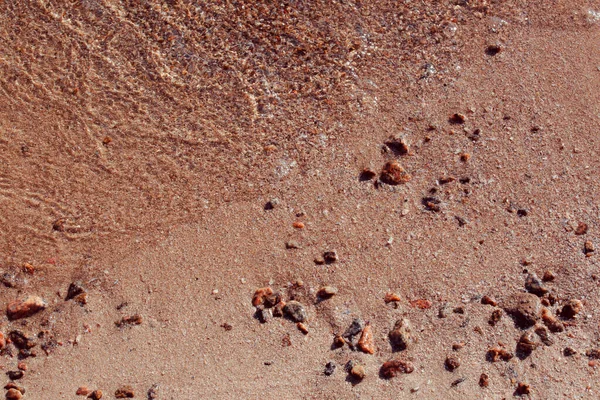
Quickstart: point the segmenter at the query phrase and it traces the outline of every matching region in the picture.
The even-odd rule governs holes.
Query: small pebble
[[[451,116],[450,115],[449,122],[452,124],[464,124],[466,120],[466,116],[464,114],[458,113],[456,113]]]
[[[22,399],[23,395],[22,394],[19,390],[15,389],[9,389],[6,393],[6,400],[18,400]]]
[[[444,364],[447,370],[451,372],[452,372],[457,369],[460,365],[460,359],[453,355],[449,355],[446,359]]]
[[[541,304],[540,299],[536,295],[528,293],[518,293],[511,296],[504,302],[503,307],[506,312],[513,317],[516,323],[521,327],[528,327],[535,324],[535,322],[539,319],[539,315],[541,310]]]
[[[489,386],[489,378],[487,374],[483,373],[480,376],[479,383],[480,387],[484,387],[485,388]]]
[[[325,367],[324,373],[326,376],[330,376],[335,372],[336,368],[336,364],[332,361],[331,361],[327,363]]]
[[[288,316],[292,321],[297,322],[304,322],[307,318],[306,310],[302,304],[296,301],[292,300],[287,303],[286,304],[283,309],[284,314]]]
[[[123,386],[115,391],[115,397],[119,399],[124,398],[134,398],[134,392],[131,386]]]
[[[495,326],[501,319],[502,315],[502,311],[498,309],[497,309],[493,311],[488,321],[488,322],[491,326]]]
[[[76,392],[76,395],[83,396],[88,396],[86,395],[90,394],[91,390],[84,386],[80,387],[79,387]]]
[[[400,374],[409,374],[413,372],[414,368],[413,364],[407,361],[397,359],[393,359],[388,361],[383,364],[380,370],[382,376],[388,379],[398,376]]]
[[[516,347],[517,352],[524,356],[527,356],[532,353],[532,351],[536,349],[538,345],[535,341],[535,339],[532,331],[527,331],[521,335]]]
[[[252,301],[252,306],[257,306],[263,304],[264,300],[265,297],[273,294],[273,292],[272,288],[268,287],[263,287],[265,288],[260,288],[255,291]]]
[[[395,293],[389,292],[385,295],[384,300],[384,302],[387,304],[391,302],[397,302],[401,301],[401,300],[400,296]]]
[[[493,347],[495,348],[490,348],[487,353],[487,357],[488,361],[492,362],[496,362],[500,360],[504,361],[508,361],[514,357],[514,355],[506,350],[502,348],[498,347]]]
[[[575,234],[578,235],[582,235],[586,234],[588,230],[588,226],[586,223],[580,222],[579,223],[576,229],[575,230]]]
[[[338,289],[332,286],[325,286],[321,288],[317,291],[317,296],[322,299],[327,299],[332,297],[337,294],[338,290]]]
[[[289,240],[291,241],[287,241],[285,244],[286,249],[301,249],[301,247],[300,243],[294,240]]]
[[[494,56],[501,52],[502,50],[502,48],[500,44],[491,44],[487,46],[486,50],[486,54],[490,56]]]
[[[395,160],[386,163],[383,168],[380,175],[380,180],[384,183],[391,185],[395,185],[404,184],[408,182],[412,179],[411,175],[407,173],[403,167]]]
[[[565,331],[564,324],[554,316],[551,312],[544,308],[542,311],[542,320],[551,332],[556,333]]]
[[[591,256],[591,252],[592,254],[595,250],[595,247],[593,243],[593,242],[589,241],[589,240],[584,243],[584,254],[586,254],[586,256]]]
[[[366,376],[366,372],[364,367],[361,365],[355,365],[351,368],[350,373],[350,375],[354,378],[358,380],[362,380]]]
[[[265,204],[264,209],[267,210],[271,210],[275,208],[280,203],[279,199],[275,198],[273,198]]]
[[[571,347],[565,347],[563,351],[563,354],[568,357],[571,356],[576,355],[577,353],[577,351]]]
[[[127,316],[123,316],[120,320],[115,322],[116,327],[121,327],[137,325],[141,325],[143,321],[143,320],[142,316],[138,314],[133,314],[135,315]]]
[[[323,253],[323,259],[325,264],[330,264],[334,263],[338,261],[338,256],[336,251],[334,250],[330,251],[327,251]]]
[[[545,282],[550,282],[555,280],[555,274],[550,270],[546,270],[548,271],[545,271],[543,276],[542,279]]]
[[[481,303],[485,305],[497,306],[497,301],[491,297],[486,295],[487,296],[483,296],[481,300]]]
[[[451,383],[451,387],[455,387],[457,386],[466,380],[465,376],[457,379]]]
[[[531,387],[529,384],[521,382],[519,382],[515,391],[516,394],[519,395],[527,395],[531,393]]]
[[[151,388],[148,391],[147,396],[148,400],[157,400],[158,398],[158,391],[159,385],[157,384],[153,384]]]
[[[308,327],[303,323],[302,322],[298,322],[296,325],[299,331],[306,335],[307,334],[309,333]]]
[[[541,279],[539,279],[537,275],[533,273],[528,275],[525,282],[525,287],[527,291],[536,295],[540,297],[547,293],[548,289],[544,285]]]
[[[100,400],[103,396],[103,392],[100,390],[94,390],[88,397],[89,399],[94,400]]]

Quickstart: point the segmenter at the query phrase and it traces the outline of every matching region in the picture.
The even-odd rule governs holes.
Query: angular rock
[[[492,348],[490,348],[487,353],[487,357],[488,361],[492,362],[496,362],[500,360],[504,361],[508,361],[514,357],[514,355],[506,350],[502,348],[496,347]]]
[[[413,329],[409,319],[403,318],[395,322],[394,328],[390,331],[388,335],[393,351],[403,350],[409,347],[413,340],[412,333]]]
[[[568,319],[572,319],[573,318],[582,311],[583,307],[583,303],[580,300],[576,299],[571,299],[565,304],[561,310],[561,317]]]
[[[94,390],[88,397],[89,399],[94,400],[99,400],[102,398],[103,394],[104,393],[100,390]]]
[[[409,182],[412,178],[396,160],[386,162],[381,172],[380,177],[381,182],[391,185],[396,185],[403,184]]]
[[[542,311],[542,319],[543,323],[547,326],[550,331],[556,333],[565,331],[564,325],[558,318],[553,315],[548,309],[544,308]]]
[[[10,320],[14,320],[29,317],[43,310],[47,307],[47,303],[40,297],[36,296],[30,296],[22,301],[17,300],[12,302],[8,304],[7,309],[7,315]]]
[[[539,325],[535,327],[534,331],[538,336],[544,345],[549,346],[553,345],[553,341],[551,338],[549,334],[548,328],[545,327],[545,326]]]
[[[36,346],[37,342],[34,337],[30,337],[21,331],[17,330],[12,330],[14,331],[9,332],[8,336],[12,343],[19,349],[30,349]]]
[[[518,293],[507,298],[503,305],[504,310],[510,315],[512,316],[518,326],[523,327],[528,327],[534,325],[537,320],[539,319],[541,310],[541,304],[540,299],[536,295],[529,293]]]
[[[502,315],[502,311],[498,309],[497,309],[493,311],[488,321],[488,322],[491,326],[495,326],[501,319]]]
[[[409,154],[410,146],[407,140],[404,136],[392,136],[384,143],[395,155],[399,156]]]
[[[527,331],[521,335],[516,347],[517,352],[522,356],[526,357],[530,355],[538,346],[538,344],[535,340],[534,335],[532,331]]]
[[[307,318],[307,314],[305,309],[303,305],[296,301],[292,300],[292,301],[287,302],[283,309],[285,315],[293,321],[296,322],[304,322]]]
[[[445,367],[448,371],[452,372],[457,369],[460,365],[460,360],[457,356],[453,355],[451,355],[446,358],[444,363]]]
[[[479,386],[484,388],[489,386],[489,377],[487,374],[483,373],[480,376],[479,382]]]
[[[381,375],[385,378],[388,379],[398,376],[400,374],[409,374],[413,372],[414,368],[413,364],[407,361],[397,359],[393,359],[388,361],[383,364],[380,370]]]
[[[72,299],[85,293],[87,292],[80,282],[74,282],[69,285],[69,286],[65,300],[67,301]]]
[[[331,361],[327,363],[325,367],[324,373],[326,376],[330,376],[335,372],[336,368],[336,364],[332,361]]]
[[[526,279],[525,283],[525,287],[527,291],[536,295],[540,297],[547,293],[548,289],[544,285],[541,279],[535,274],[529,274]]]
[[[360,333],[361,333],[364,328],[365,324],[360,318],[355,318],[347,329],[342,336],[351,340],[352,338]]]
[[[323,260],[325,264],[332,264],[338,261],[338,259],[339,259],[336,251],[334,250],[330,251],[327,251],[323,253]]]

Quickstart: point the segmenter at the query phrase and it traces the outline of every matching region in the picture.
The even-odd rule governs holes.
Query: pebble
[[[486,54],[490,56],[494,56],[501,52],[502,50],[502,49],[501,45],[497,44],[491,44],[487,46],[486,50]]]
[[[435,197],[423,197],[421,201],[422,205],[424,206],[427,211],[438,212],[442,211],[441,210],[441,200]]]
[[[350,375],[354,378],[358,380],[362,380],[366,376],[366,372],[364,367],[358,364],[353,366],[350,370]]]
[[[370,354],[374,354],[375,350],[374,340],[373,335],[372,328],[370,324],[366,324],[363,330],[360,338],[358,342],[358,348],[365,353]]]
[[[327,264],[331,264],[337,262],[339,259],[336,251],[334,250],[330,251],[327,251],[323,253],[323,259],[326,265]]]
[[[297,221],[292,224],[294,228],[298,229],[302,229],[306,226],[305,225],[303,222]]]
[[[491,297],[486,295],[487,296],[483,296],[481,300],[481,303],[485,305],[497,306],[497,301]]]
[[[457,369],[460,365],[460,360],[458,357],[454,355],[449,355],[445,360],[444,364],[446,368],[448,371],[452,372]]]
[[[14,381],[17,380],[22,379],[24,375],[24,372],[19,370],[20,371],[7,371],[6,374],[9,378],[9,379]]]
[[[17,330],[12,330],[14,331],[9,332],[8,336],[11,342],[19,349],[30,349],[36,346],[37,343],[34,337],[30,337],[21,331]]]
[[[324,375],[325,374],[326,376],[330,376],[335,372],[336,368],[336,365],[332,360],[325,365]]]
[[[593,255],[590,253],[593,253],[595,251],[595,247],[593,243],[593,242],[589,241],[589,240],[584,243],[584,254],[589,257],[589,256]]]
[[[380,370],[381,374],[384,378],[389,379],[397,376],[400,374],[409,374],[413,372],[414,368],[413,364],[407,361],[397,359],[393,359],[388,361],[383,364]]]
[[[465,376],[457,379],[451,383],[451,387],[455,387],[457,386],[466,380]]]
[[[600,349],[592,349],[587,351],[586,352],[586,356],[590,358],[591,359],[596,359],[594,360],[600,359]]]
[[[582,235],[586,234],[588,230],[588,226],[586,223],[580,222],[579,223],[576,229],[575,230],[575,234],[578,235]]]
[[[280,204],[280,200],[277,198],[273,198],[266,203],[264,207],[265,210],[271,210],[275,208],[276,206]]]
[[[86,294],[86,290],[85,289],[80,282],[74,282],[69,285],[69,286],[65,300],[67,301],[73,299],[74,299],[79,296]]]
[[[536,295],[540,297],[547,293],[548,289],[544,285],[541,279],[534,273],[527,275],[525,283],[525,287],[527,291]]]
[[[463,162],[467,162],[471,159],[472,155],[469,153],[465,153],[467,152],[460,154],[460,160]]]
[[[553,343],[553,341],[550,336],[547,327],[543,326],[540,325],[535,327],[534,331],[539,337],[542,342],[543,343],[547,346],[551,346]]]
[[[479,386],[485,388],[489,386],[489,377],[487,374],[483,373],[480,376],[479,382]]]
[[[14,382],[8,382],[4,387],[5,391],[6,390],[14,389],[18,391],[22,394],[24,395],[26,391],[25,390],[24,388],[19,386]]]
[[[389,292],[385,295],[384,300],[384,302],[387,304],[391,302],[397,302],[401,301],[401,300],[400,296],[395,293]]]
[[[358,334],[364,329],[365,325],[365,324],[363,320],[359,318],[355,318],[347,329],[342,336],[351,340],[351,339]]]
[[[115,391],[115,397],[119,399],[122,398],[134,398],[134,392],[131,386],[123,386]]]
[[[47,308],[47,304],[41,297],[35,296],[30,296],[22,301],[17,300],[9,303],[7,307],[7,315],[10,320],[14,320],[29,317]]]
[[[540,300],[536,295],[528,293],[518,293],[511,296],[504,302],[503,307],[506,312],[513,317],[516,323],[521,327],[528,327],[535,324],[535,322],[539,319],[539,315],[541,310],[541,304]]]
[[[452,350],[457,351],[462,350],[460,349],[464,348],[465,344],[464,342],[460,342],[458,343],[454,343],[452,346]]]
[[[322,299],[327,299],[332,297],[338,293],[338,289],[332,286],[324,286],[317,291],[317,296]]]
[[[514,357],[514,355],[510,352],[502,348],[498,347],[494,347],[489,349],[487,353],[487,357],[488,361],[492,362],[496,362],[500,360],[504,361],[508,361]]]
[[[396,155],[405,155],[409,153],[410,149],[409,144],[404,136],[391,136],[384,144]]]
[[[412,325],[408,319],[402,318],[396,322],[393,329],[389,332],[388,336],[391,344],[394,351],[399,350],[403,350],[409,347],[413,340],[412,333]]]
[[[286,249],[300,249],[302,248],[299,242],[298,242],[294,240],[289,240],[291,241],[287,241],[285,244]]]
[[[282,301],[282,297],[280,293],[274,293],[270,295],[268,295],[263,297],[263,301],[262,305],[265,307],[269,308],[273,307]]]
[[[519,395],[527,395],[531,393],[531,387],[529,384],[521,382],[519,382],[515,391],[516,394]]]
[[[448,304],[449,303],[443,303],[440,307],[438,311],[438,317],[441,318],[445,318],[450,314],[451,310]]]
[[[15,389],[9,389],[6,393],[6,399],[9,400],[18,400],[22,399],[23,395],[22,394],[19,390]]]
[[[283,309],[284,314],[288,316],[292,321],[297,322],[304,322],[307,318],[306,310],[302,304],[296,301],[292,300],[287,303],[286,304]]]
[[[91,391],[87,387],[83,386],[78,388],[75,394],[81,396],[87,396]]]
[[[534,350],[538,347],[538,343],[536,343],[534,335],[532,331],[527,331],[521,335],[516,347],[517,352],[523,356],[527,356],[531,354],[533,350]]]
[[[261,323],[267,323],[273,319],[273,313],[272,309],[268,308],[263,308],[262,306],[258,306],[257,309],[256,316]]]
[[[338,348],[343,347],[346,342],[344,338],[340,335],[336,335],[334,338],[333,345],[334,348]]]
[[[571,319],[573,318],[581,312],[583,308],[583,304],[580,300],[576,299],[571,299],[563,306],[560,313],[562,318]]]
[[[421,309],[427,309],[431,308],[432,304],[433,303],[429,300],[425,299],[418,299],[410,302],[411,306]]]
[[[411,175],[407,173],[403,167],[395,159],[386,163],[383,168],[380,175],[380,180],[384,183],[391,185],[395,185],[404,184],[408,182],[412,179]]]
[[[562,332],[565,330],[564,325],[558,318],[551,313],[548,309],[544,308],[542,311],[542,320],[551,332],[557,333],[558,332]]]
[[[493,311],[488,321],[488,322],[491,326],[495,326],[501,319],[502,315],[502,311],[498,309],[497,309]]]
[[[272,288],[268,287],[264,287],[256,290],[253,297],[252,302],[252,306],[257,306],[263,304],[264,300],[265,297],[273,294],[273,292]]]
[[[304,334],[306,334],[305,335],[309,333],[308,327],[303,323],[302,322],[298,322],[296,325],[298,330]]]
[[[123,316],[121,320],[114,322],[117,327],[131,326],[136,325],[141,325],[143,321],[143,320],[142,316],[138,314],[133,314],[135,315],[127,316]]]
[[[4,348],[6,345],[6,340],[3,333],[0,332],[0,349]]]
[[[147,396],[148,400],[157,400],[158,398],[158,391],[159,385],[157,384],[153,384],[151,388],[148,391]]]
[[[100,390],[94,390],[88,397],[89,399],[94,400],[99,400],[102,398],[103,394],[104,393]]]
[[[542,279],[545,282],[550,282],[555,280],[555,275],[552,270],[548,270],[546,271],[545,271],[543,276]]]
[[[571,347],[565,347],[563,351],[563,354],[568,357],[571,356],[576,355],[577,353],[577,351]]]
[[[449,117],[449,122],[452,124],[464,124],[466,120],[466,116],[464,114],[458,113],[456,113]]]
[[[273,316],[276,317],[282,317],[284,314],[284,310],[286,303],[283,301],[278,302],[273,308]]]

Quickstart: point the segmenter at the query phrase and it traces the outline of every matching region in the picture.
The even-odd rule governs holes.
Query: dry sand
[[[351,399],[510,399],[521,382],[531,385],[531,399],[599,398],[598,365],[584,353],[599,346],[598,251],[583,254],[586,240],[600,247],[600,134],[600,4],[596,1],[384,1],[196,2],[184,1],[4,1],[0,5],[0,172],[2,304],[36,294],[49,302],[47,310],[13,322],[2,316],[3,335],[18,329],[33,337],[44,331],[18,385],[26,388],[24,399],[76,399],[79,386],[102,390],[109,400],[120,386],[131,385],[137,398],[146,399],[149,388],[158,384],[157,399]],[[526,357],[490,363],[487,350],[501,342],[512,353],[523,332],[504,311],[497,325],[487,323],[495,307],[480,304],[484,294],[500,300],[525,290],[525,270],[540,275],[551,269],[557,278],[548,284],[552,314],[570,299],[583,300],[583,311]],[[255,289],[268,285],[307,306],[309,334],[303,335],[290,320],[279,318],[260,324],[251,303]],[[330,346],[357,316],[372,324],[376,349],[374,355]],[[378,172],[390,159],[397,159],[413,179],[396,187],[358,180],[364,167]],[[402,316],[412,321],[416,342],[404,351],[392,352],[387,333]],[[381,364],[394,356],[413,362],[414,372],[385,380],[378,375]],[[381,149],[391,135],[405,135],[410,154],[399,156]],[[64,300],[70,282],[82,282],[88,293],[86,305]],[[0,363],[4,371],[16,371],[19,361],[14,344],[6,345]],[[362,363],[367,375],[360,383],[350,379],[343,367],[350,359]],[[340,291],[330,300],[315,302],[315,291],[327,284]],[[319,266],[314,259],[335,248],[339,261]],[[139,313],[142,324],[118,328],[114,322]],[[443,364],[449,354],[460,358],[460,366],[451,373]],[[439,198],[439,212],[425,209],[422,198]],[[396,307],[382,300],[389,291],[401,295]],[[457,112],[467,117],[463,124],[451,124],[448,119]],[[338,366],[331,377],[322,372],[330,360]],[[451,310],[446,318],[439,318],[438,309],[447,302]],[[487,389],[478,385],[482,372],[490,376]],[[589,227],[584,235],[574,233],[581,221]],[[273,210],[263,208],[274,197],[280,202]],[[431,308],[416,307],[418,299],[431,301]],[[499,54],[485,52],[490,45],[499,45]],[[285,249],[288,241],[298,242],[300,249]],[[577,350],[577,355],[564,356],[566,346]],[[58,343],[46,353],[41,345]]]

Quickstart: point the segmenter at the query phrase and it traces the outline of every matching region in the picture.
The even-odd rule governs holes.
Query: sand
[[[35,294],[47,300],[49,308],[27,319],[1,322],[4,335],[17,329],[34,336],[43,330],[59,343],[48,355],[37,345],[19,385],[26,389],[24,399],[75,399],[79,386],[102,390],[109,400],[120,386],[130,385],[142,400],[154,384],[160,399],[217,399],[274,397],[283,399],[512,398],[519,382],[529,383],[532,398],[598,398],[598,368],[584,353],[599,346],[598,251],[583,254],[586,240],[599,247],[599,172],[600,6],[597,2],[386,2],[213,2],[209,5],[182,1],[1,2],[0,9],[0,140],[1,270],[6,273],[0,305]],[[582,299],[585,308],[559,333],[551,333],[552,345],[539,345],[528,358],[491,363],[485,353],[500,342],[512,351],[523,332],[506,313],[494,327],[487,323],[495,307],[480,304],[481,295],[490,295],[500,301],[524,290],[525,270],[540,275],[551,269],[557,278],[545,284],[558,301],[548,309],[554,314],[569,299]],[[250,301],[256,289],[267,285],[301,301],[307,307],[309,334],[303,335],[291,321],[280,318],[261,324]],[[370,322],[374,333],[376,354],[330,348],[335,334],[342,333],[356,316]],[[397,187],[358,179],[364,167],[378,172],[395,158],[413,178]],[[402,316],[414,324],[416,343],[405,351],[392,352],[387,333]],[[388,380],[379,377],[379,367],[392,356],[412,361],[415,371]],[[410,153],[399,157],[381,148],[392,135],[405,135]],[[81,281],[89,293],[85,306],[65,299],[70,282]],[[350,380],[343,366],[350,360],[361,362],[367,375],[360,383]],[[315,292],[324,285],[336,286],[338,293],[330,300],[315,302]],[[4,350],[0,363],[5,371],[17,370],[18,357]],[[142,324],[119,328],[114,323],[135,313],[142,316]],[[319,266],[314,259],[334,249],[340,260]],[[446,303],[465,312],[438,318],[438,309]],[[460,366],[451,373],[443,364],[449,354],[460,358]],[[421,199],[439,198],[439,212],[427,210]],[[397,307],[382,301],[389,291],[401,295]],[[322,372],[330,360],[338,366],[331,377]],[[466,116],[463,124],[449,123],[455,112]],[[574,234],[581,221],[589,225],[585,235]],[[489,375],[489,388],[478,385],[481,373]],[[431,301],[431,308],[419,309],[415,300]],[[280,200],[273,210],[263,207],[273,197]],[[490,45],[500,45],[498,54],[485,53]],[[564,356],[564,347],[573,347],[579,354]],[[286,249],[288,241],[298,242],[300,249]],[[456,352],[452,344],[466,343]]]

